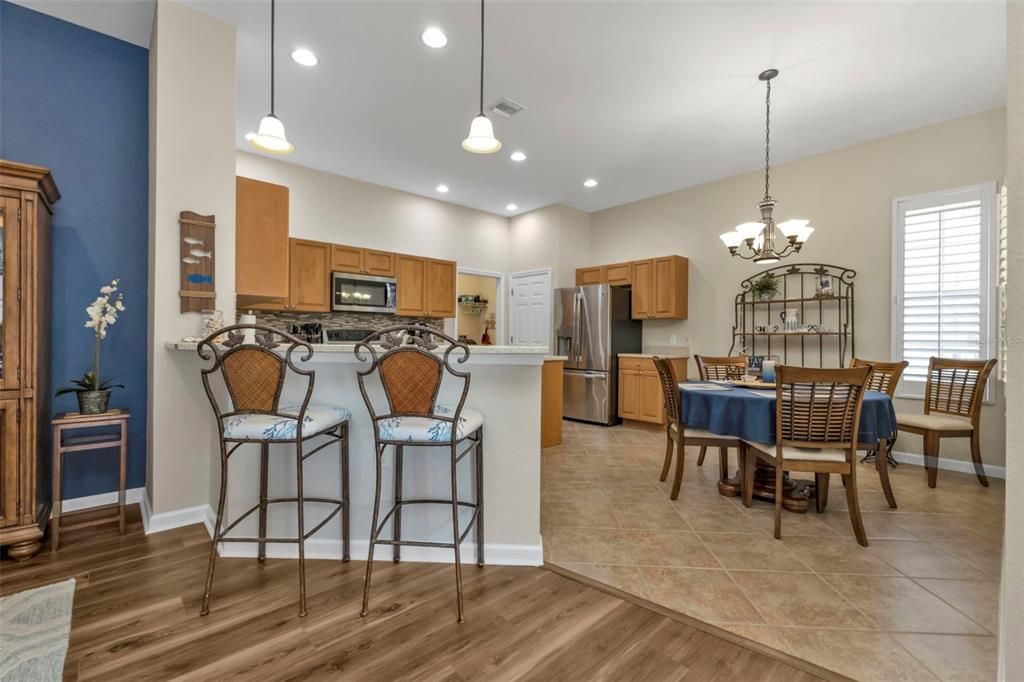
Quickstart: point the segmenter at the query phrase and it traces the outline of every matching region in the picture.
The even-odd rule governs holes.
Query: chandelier
[[[747,222],[736,226],[735,230],[722,234],[720,238],[732,255],[761,264],[772,264],[793,253],[797,253],[814,230],[809,224],[808,220],[792,219],[776,224],[772,214],[777,201],[770,196],[769,187],[770,163],[770,106],[771,82],[780,72],[776,69],[769,69],[759,74],[758,79],[766,83],[765,189],[764,197],[758,204],[762,220],[755,222]],[[776,248],[776,229],[786,240],[781,249]],[[745,251],[740,251],[740,246],[746,246]]]

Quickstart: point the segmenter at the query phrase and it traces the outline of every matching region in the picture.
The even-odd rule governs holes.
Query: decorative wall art
[[[214,307],[216,295],[215,288],[215,215],[206,216],[190,211],[182,211],[179,215],[180,237],[180,288],[181,312],[200,312]]]

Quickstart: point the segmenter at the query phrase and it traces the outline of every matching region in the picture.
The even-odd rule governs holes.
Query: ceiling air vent
[[[490,106],[489,110],[495,114],[499,115],[507,119],[527,108],[522,105],[514,101],[507,98],[503,98]]]

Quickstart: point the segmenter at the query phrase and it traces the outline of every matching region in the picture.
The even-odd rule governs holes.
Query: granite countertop
[[[548,355],[550,351],[547,346],[523,346],[474,345],[469,347],[471,355]],[[330,344],[310,344],[315,353],[344,353],[353,354],[356,344],[352,343],[332,343]],[[187,351],[196,351],[199,342],[191,339],[185,339],[174,341],[166,341],[165,346],[168,350]],[[442,354],[447,347],[440,347],[434,351]]]
[[[633,358],[652,359],[656,356],[668,359],[687,359],[690,355],[677,352],[673,353],[622,353],[618,354],[618,358]]]
[[[564,362],[569,360],[568,356],[553,355],[549,355],[544,358],[545,362],[550,361],[560,361]]]

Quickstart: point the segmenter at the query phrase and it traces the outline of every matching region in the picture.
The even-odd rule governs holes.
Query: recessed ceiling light
[[[441,29],[436,27],[428,27],[421,35],[421,39],[425,45],[436,49],[445,47],[448,41],[447,37]]]
[[[520,162],[525,161],[527,157],[524,152],[520,151],[514,151],[510,156],[511,161]]]
[[[598,183],[596,179],[590,178],[583,182],[584,187],[589,188],[596,187]]]
[[[508,203],[505,207],[507,211],[516,211],[518,208],[517,204],[512,203]]]
[[[436,191],[440,193],[445,193],[449,192],[449,187],[445,184],[440,184],[436,187]]]
[[[305,48],[296,48],[291,54],[292,59],[297,63],[304,66],[311,67],[318,64],[318,59],[314,53],[310,50]]]

